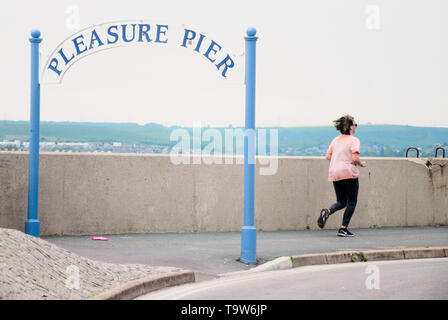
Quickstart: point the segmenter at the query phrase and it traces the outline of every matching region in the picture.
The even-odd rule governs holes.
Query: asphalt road
[[[301,267],[287,270],[252,273],[245,275],[222,277],[217,279],[169,288],[141,296],[137,300],[295,300],[318,299],[375,299],[383,300],[388,299],[431,300],[448,299],[448,258],[438,258],[434,259],[427,259],[382,261]]]

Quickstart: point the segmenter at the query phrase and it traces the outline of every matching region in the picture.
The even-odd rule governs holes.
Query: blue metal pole
[[[247,28],[247,37],[245,37],[246,45],[246,58],[245,62],[246,74],[245,83],[246,87],[245,124],[244,162],[244,225],[242,229],[241,248],[241,262],[256,264],[256,229],[254,225],[254,183],[255,161],[255,91],[256,57],[256,42],[258,38],[255,36],[256,32],[256,28]]]
[[[39,43],[43,40],[40,37],[41,34],[39,30],[33,30],[29,39],[31,43],[31,88],[30,92],[31,96],[30,105],[30,133],[29,156],[29,171],[28,194],[28,218],[25,224],[25,233],[33,236],[40,237],[40,223],[38,219],[38,188],[39,156],[39,139],[40,117],[40,95],[39,72]]]

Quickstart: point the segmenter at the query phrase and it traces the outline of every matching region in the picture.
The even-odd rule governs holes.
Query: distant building
[[[13,146],[20,147],[21,145],[21,141],[19,140],[10,141],[6,140],[4,140],[0,142],[0,146]]]

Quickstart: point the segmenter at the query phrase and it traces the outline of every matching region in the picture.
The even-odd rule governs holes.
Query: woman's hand
[[[353,163],[354,165],[358,165],[362,167],[366,167],[366,162],[362,161],[360,161],[359,156],[359,154],[357,153],[353,153],[352,156]]]

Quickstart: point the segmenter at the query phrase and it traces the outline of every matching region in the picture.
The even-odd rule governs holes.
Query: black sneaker
[[[354,237],[354,234],[350,232],[347,228],[340,228],[338,231],[338,236],[341,237]]]
[[[321,229],[324,228],[326,222],[330,214],[329,210],[327,209],[322,209],[319,217],[317,223],[318,225]]]

